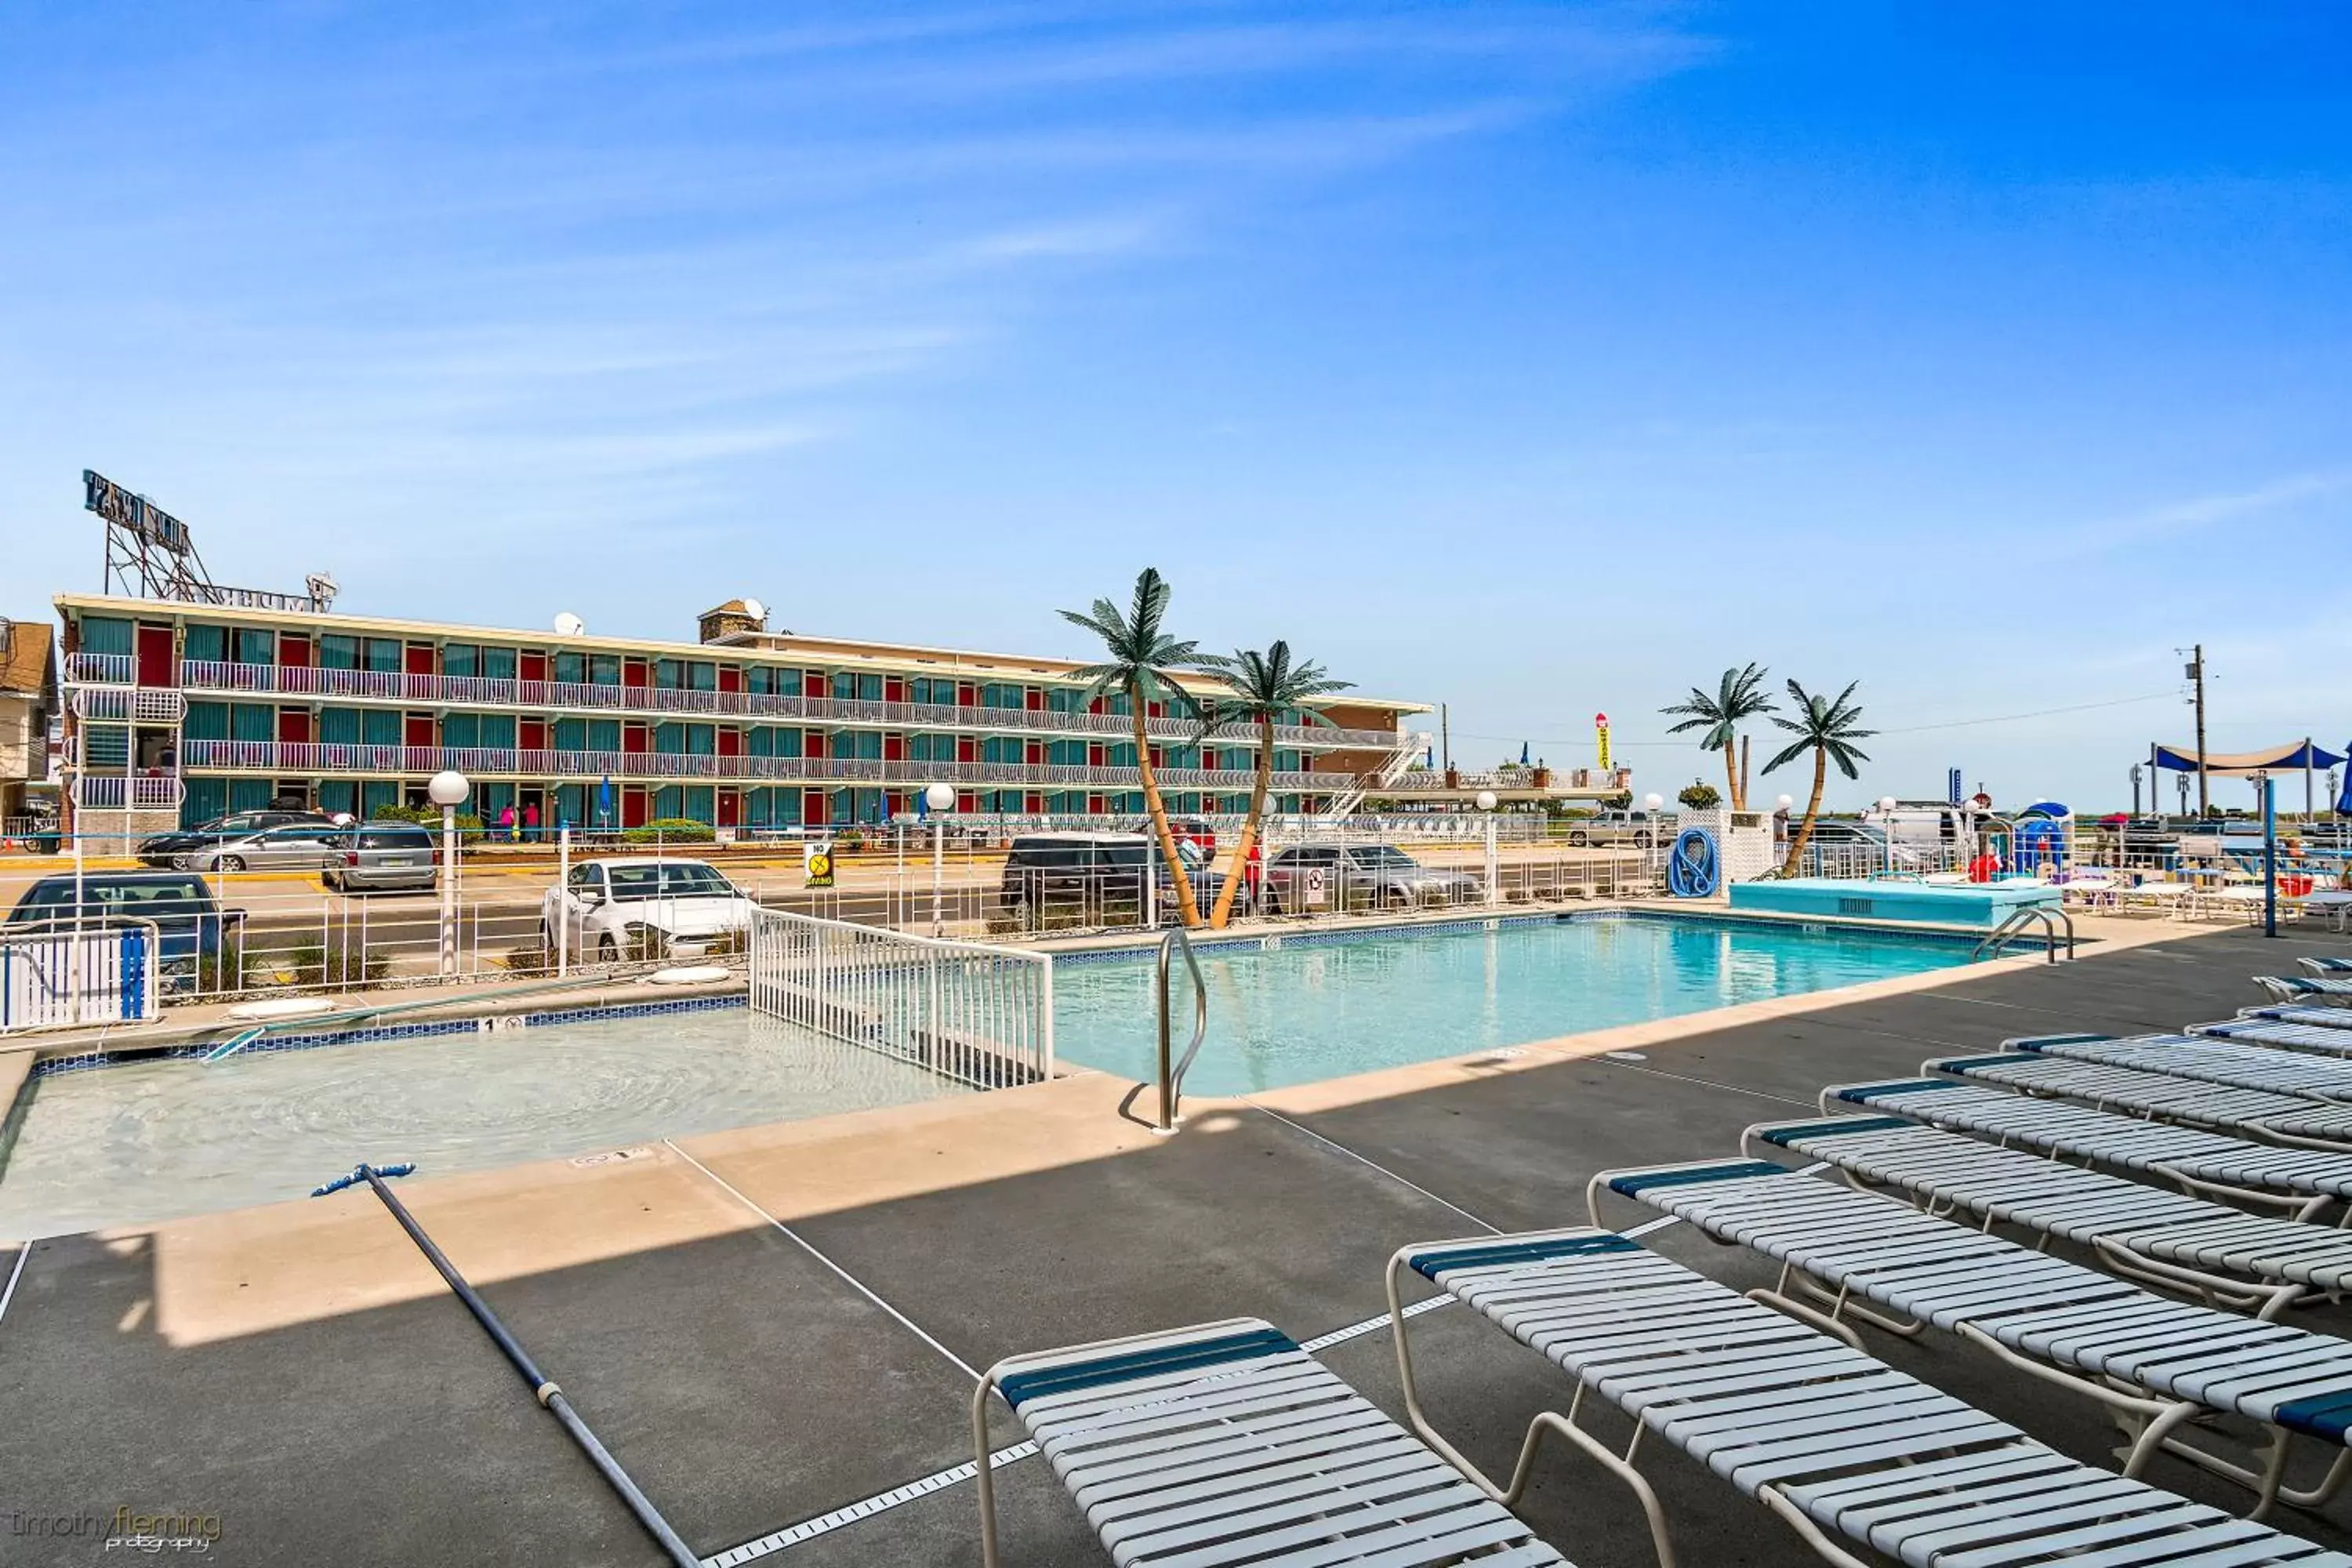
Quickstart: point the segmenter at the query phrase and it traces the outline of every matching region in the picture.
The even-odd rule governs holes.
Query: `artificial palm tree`
[[[1727,795],[1733,811],[1746,811],[1745,782],[1737,762],[1737,730],[1745,720],[1774,712],[1774,702],[1760,689],[1768,670],[1751,661],[1743,668],[1724,670],[1718,692],[1713,696],[1694,686],[1687,700],[1661,710],[1664,715],[1685,715],[1684,721],[1670,727],[1670,734],[1705,727],[1699,743],[1703,749],[1723,752],[1728,785]]]
[[[1793,719],[1774,714],[1772,722],[1799,738],[1767,763],[1763,771],[1768,774],[1810,751],[1813,753],[1814,773],[1811,794],[1801,826],[1793,837],[1780,874],[1785,877],[1794,874],[1816,822],[1825,786],[1828,764],[1833,760],[1847,779],[1859,777],[1854,763],[1870,759],[1853,743],[1877,732],[1859,727],[1863,711],[1849,701],[1859,682],[1851,683],[1834,700],[1806,692],[1797,680],[1790,679],[1786,685],[1800,717]]]
[[[1187,929],[1201,923],[1190,878],[1179,858],[1151,759],[1146,722],[1150,703],[1162,700],[1171,710],[1197,716],[1199,705],[1173,681],[1178,670],[1202,663],[1193,641],[1178,642],[1163,634],[1162,622],[1172,590],[1155,568],[1146,567],[1137,577],[1129,610],[1123,616],[1112,600],[1097,598],[1089,612],[1061,611],[1065,618],[1098,635],[1108,658],[1075,673],[1091,683],[1081,700],[1084,703],[1114,689],[1128,698],[1145,805],[1171,878],[1180,918]]]
[[[1271,786],[1276,727],[1285,713],[1295,709],[1307,723],[1333,726],[1328,717],[1306,705],[1311,700],[1350,689],[1352,683],[1329,678],[1322,667],[1311,661],[1294,662],[1287,642],[1276,639],[1265,651],[1241,649],[1229,658],[1205,658],[1200,662],[1228,686],[1231,695],[1206,700],[1201,734],[1231,723],[1255,724],[1259,733],[1255,778],[1233,871],[1226,876],[1209,920],[1211,930],[1225,928],[1253,846],[1256,843]]]

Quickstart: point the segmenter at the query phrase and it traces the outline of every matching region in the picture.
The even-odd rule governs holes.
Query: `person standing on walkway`
[[[522,818],[524,841],[536,844],[539,840],[541,820],[539,805],[536,801],[527,802],[523,810]]]
[[[509,802],[501,808],[499,820],[502,837],[509,843],[517,840],[517,819],[514,805]]]

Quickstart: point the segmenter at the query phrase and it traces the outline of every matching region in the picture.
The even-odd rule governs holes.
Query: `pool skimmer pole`
[[[312,1190],[311,1197],[322,1196],[364,1183],[379,1198],[530,1387],[534,1398],[561,1424],[646,1530],[681,1568],[700,1568],[700,1560],[680,1538],[574,1410],[558,1384],[547,1377],[386,1184],[386,1179],[407,1175],[416,1169],[413,1163],[377,1167],[362,1163],[349,1173]]]

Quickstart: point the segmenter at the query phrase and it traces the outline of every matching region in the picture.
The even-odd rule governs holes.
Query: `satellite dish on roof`
[[[567,611],[557,614],[553,618],[553,629],[560,636],[569,637],[581,636],[586,628],[584,621],[575,614]]]
[[[324,613],[330,609],[340,590],[339,584],[331,573],[320,572],[309,574],[306,578],[306,588],[310,598],[320,612]]]
[[[767,614],[764,605],[759,599],[745,599],[743,603],[745,613],[755,621],[764,621]]]

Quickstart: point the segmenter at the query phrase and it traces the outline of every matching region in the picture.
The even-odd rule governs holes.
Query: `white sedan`
[[[575,863],[563,884],[550,889],[542,905],[541,937],[551,953],[560,940],[576,962],[606,963],[741,951],[746,944],[756,903],[710,864],[691,859],[614,858]]]

